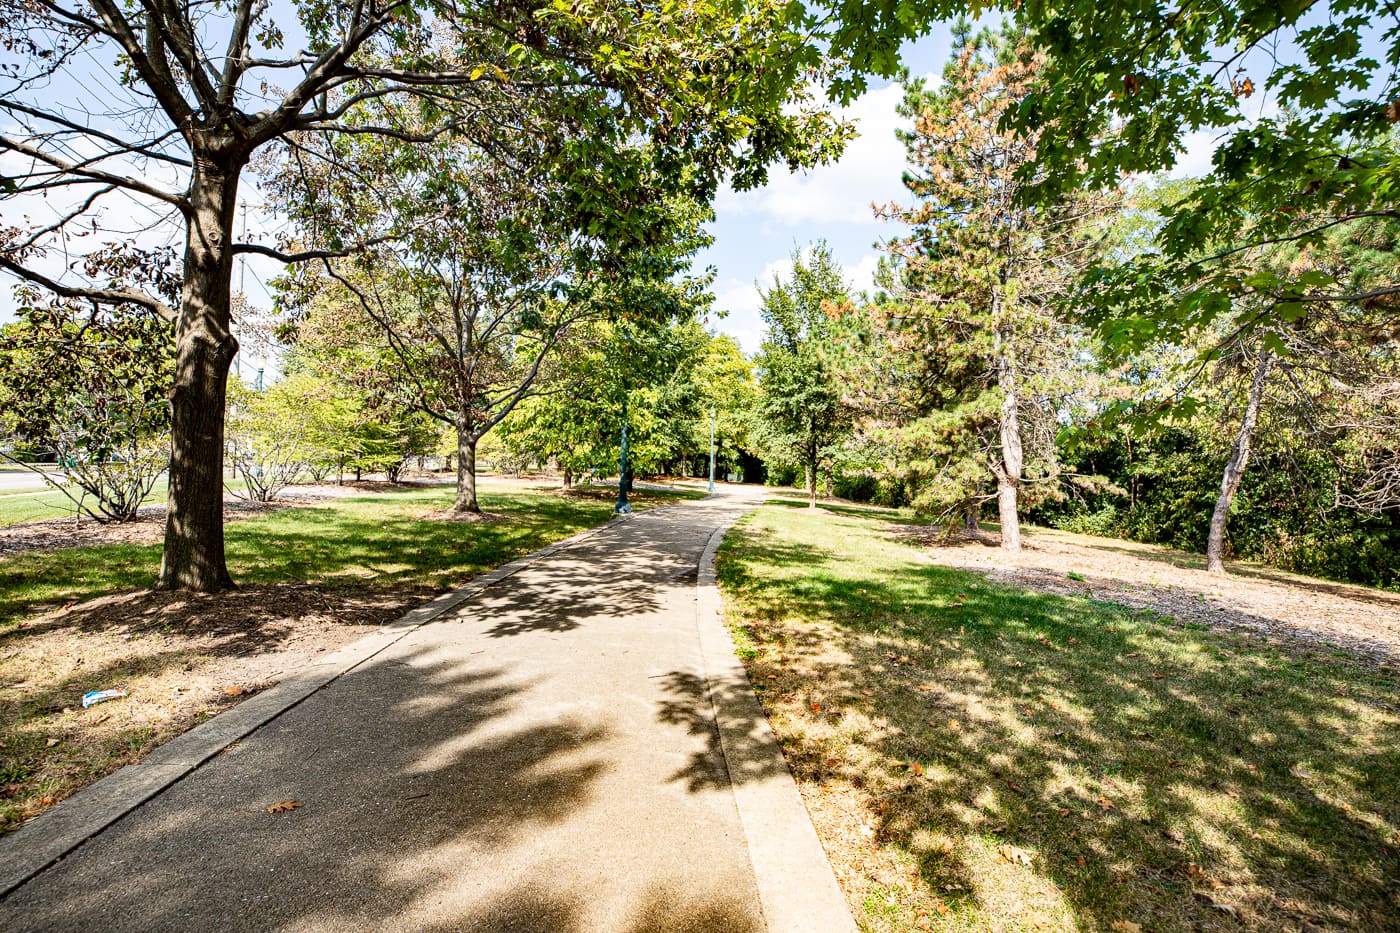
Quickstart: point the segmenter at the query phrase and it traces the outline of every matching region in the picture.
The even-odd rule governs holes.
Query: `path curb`
[[[432,599],[370,634],[291,674],[272,687],[159,746],[137,764],[129,765],[74,794],[11,834],[0,837],[0,898],[4,897],[66,855],[233,744],[294,707],[325,686],[374,657],[410,633],[526,567],[613,526],[607,521],[477,576],[459,588]]]
[[[732,523],[713,532],[699,563],[697,582],[697,622],[706,681],[739,816],[745,834],[766,927],[770,933],[854,933],[857,929],[771,726],[740,661],[722,615],[722,600],[716,584],[715,559],[719,545]]]

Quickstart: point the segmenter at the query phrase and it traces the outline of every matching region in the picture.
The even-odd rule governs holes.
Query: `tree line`
[[[1359,151],[1369,154],[1371,175],[1390,172],[1395,135],[1388,121],[1329,140],[1340,154],[1299,168],[1292,187],[1266,191],[1289,172],[1260,162],[1238,182],[1252,200],[1225,226],[1215,217],[1224,171],[1235,166],[1228,146],[1216,152],[1217,176],[1191,180],[1094,174],[1082,147],[1070,147],[1080,184],[1065,185],[1060,136],[1018,121],[1054,87],[1058,63],[1020,22],[976,33],[962,24],[940,83],[906,82],[907,201],[879,209],[910,232],[886,240],[876,295],[853,296],[824,245],[794,256],[795,274],[764,296],[769,336],[758,362],[770,424],[781,425],[815,501],[815,471],[823,469],[851,494],[915,508],[935,522],[969,528],[995,513],[1003,549],[1019,550],[1021,519],[1204,551],[1209,569],[1222,572],[1226,556],[1260,559],[1292,569],[1378,584],[1400,581],[1400,305],[1395,292],[1400,215],[1384,192],[1359,205],[1335,175],[1360,172]],[[1133,130],[1130,122],[1101,126],[1099,148],[1110,149]],[[805,296],[805,328],[795,341],[789,291]],[[1252,93],[1236,74],[1233,95],[1241,101]],[[1311,198],[1330,184],[1332,197]]]
[[[68,431],[71,463],[132,463],[158,455],[70,429],[94,412],[124,411],[129,437],[168,434],[169,503],[160,587],[213,591],[232,585],[223,557],[222,498],[228,456],[254,489],[270,471],[239,465],[240,450],[266,453],[282,441],[226,444],[231,417],[254,435],[273,400],[230,394],[229,369],[237,351],[232,271],[237,255],[263,255],[288,264],[276,292],[294,379],[343,404],[336,436],[406,436],[384,412],[451,433],[460,510],[475,509],[475,449],[491,435],[591,471],[604,455],[582,425],[626,418],[647,457],[691,459],[704,402],[676,363],[703,308],[704,277],[687,273],[720,182],[753,188],[775,163],[798,169],[835,157],[854,131],[832,115],[879,77],[901,76],[900,44],[966,7],[946,0],[795,4],[766,0],[645,4],[377,0],[353,4],[7,3],[1,16],[0,108],[7,116],[0,268],[18,282],[21,327],[6,330],[4,428],[19,446]],[[860,308],[817,263],[764,295],[770,335],[754,366],[767,388],[752,403],[747,443],[816,492],[819,473],[902,485],[916,507],[972,521],[994,497],[1009,546],[1021,510],[1059,504],[1079,521],[1170,524],[1137,504],[1176,455],[1204,464],[1218,441],[1201,427],[1213,405],[1232,435],[1206,543],[1218,564],[1231,503],[1264,463],[1284,463],[1327,516],[1387,516],[1396,483],[1389,383],[1394,205],[1397,44],[1378,0],[1168,9],[1148,0],[1022,5],[1001,37],[959,36],[959,53],[937,89],[910,82],[910,204],[887,209],[913,232],[890,243],[882,295]],[[1169,168],[1188,132],[1219,134],[1212,172],[1189,186],[1125,191],[1125,175]],[[246,241],[236,236],[235,211],[246,178],[260,186],[281,226]],[[112,480],[95,471],[101,501],[140,500],[139,469]],[[30,408],[28,397],[86,370],[97,387]],[[743,362],[711,345],[695,365],[737,374]],[[1270,453],[1283,423],[1314,446]],[[1264,113],[1246,109],[1257,93],[1272,101]]]

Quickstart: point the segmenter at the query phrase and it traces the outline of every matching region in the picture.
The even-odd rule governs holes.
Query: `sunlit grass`
[[[1197,930],[1396,929],[1400,905],[1400,685],[1393,674],[1324,652],[1290,652],[1256,639],[1206,631],[1099,601],[1039,595],[989,583],[973,574],[935,566],[885,528],[898,514],[870,510],[809,511],[769,505],[745,519],[721,550],[720,574],[734,630],[850,899],[866,930],[1102,929]]]
[[[427,516],[452,504],[451,486],[359,496],[247,518],[226,524],[226,550],[230,571],[236,581],[251,583],[303,582],[341,587],[412,588],[426,592],[446,588],[471,576],[610,518],[611,506],[608,498],[570,498],[543,491],[485,489],[480,496],[483,509],[504,516],[504,520],[470,523],[441,521]],[[160,544],[88,547],[27,553],[0,559],[0,629],[39,609],[151,585],[160,566]],[[635,506],[643,509],[694,493],[637,492],[632,498]]]
[[[34,489],[8,492],[0,491],[0,528],[25,522],[70,517],[76,513],[76,505],[65,493],[51,488],[39,489],[44,483],[35,476]],[[157,505],[166,501],[167,485],[165,479],[158,479],[142,505]]]

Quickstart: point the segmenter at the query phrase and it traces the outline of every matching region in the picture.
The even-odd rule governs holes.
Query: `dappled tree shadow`
[[[684,726],[689,734],[706,738],[706,749],[693,754],[687,764],[674,775],[672,780],[685,782],[690,791],[724,787],[788,774],[781,756],[775,754],[759,707],[753,707],[758,718],[744,718],[746,708],[752,704],[752,689],[747,681],[706,683],[705,679],[685,671],[673,671],[661,677],[661,685],[667,696],[658,707],[657,720],[665,724]],[[722,741],[715,717],[738,717],[725,722],[729,739]]]
[[[632,528],[626,548],[616,548],[608,530],[492,588],[321,690],[226,751],[0,901],[0,929],[182,930],[213,925],[223,929],[386,929],[654,933],[759,933],[760,914],[742,848],[696,860],[681,837],[706,827],[655,827],[642,835],[661,844],[652,852],[608,849],[610,823],[648,819],[640,801],[623,800],[603,806],[597,796],[616,770],[608,751],[622,736],[608,722],[566,704],[541,716],[538,704],[556,699],[539,691],[527,650],[513,661],[482,651],[465,652],[455,624],[478,620],[487,638],[569,630],[604,610],[618,624],[693,593],[695,558],[704,538],[692,523],[659,514]],[[565,598],[563,583],[613,570],[638,591],[600,601]],[[504,607],[521,616],[514,631],[496,630],[489,620]],[[723,760],[707,765],[716,777],[696,792],[723,785]],[[289,813],[269,814],[265,808],[284,799],[303,804]],[[675,761],[698,742],[673,745]],[[715,755],[713,741],[694,760]]]
[[[531,687],[499,669],[473,669],[441,648],[425,647],[384,659],[324,689],[88,843],[78,855],[53,866],[0,904],[0,925],[8,929],[185,930],[215,920],[224,929],[464,929],[550,933],[594,931],[595,894],[579,887],[566,868],[592,853],[541,849],[522,864],[519,850],[588,804],[608,763],[598,752],[609,733],[595,724],[569,719],[520,728],[505,723]],[[743,892],[707,886],[701,878],[657,878],[632,895],[637,879],[623,876],[608,902],[618,931],[725,931],[757,933],[756,911]],[[291,813],[269,815],[265,806],[291,798],[304,805]]]
[[[666,540],[654,538],[635,542],[623,551],[610,546],[613,536],[611,529],[570,548],[564,555],[532,568],[528,581],[513,579],[510,584],[487,589],[481,603],[491,614],[503,617],[488,632],[493,637],[507,637],[541,631],[564,632],[575,630],[588,619],[643,614],[660,608],[666,587],[681,585],[688,574],[693,581],[694,555],[679,555],[670,548]],[[581,580],[593,580],[596,585],[584,588],[577,586]]]
[[[227,651],[240,653],[275,646],[297,619],[309,615],[346,625],[378,624],[393,617],[414,600],[410,594],[392,592],[346,591],[305,584],[252,584],[218,594],[203,594],[150,590],[122,593],[90,600],[25,624],[0,631],[0,647],[46,633],[64,631],[125,636],[172,630],[185,637],[217,636],[227,643]]]
[[[1160,930],[1400,929],[1400,841],[1388,835],[1400,822],[1394,775],[1400,772],[1400,691],[1383,677],[1366,690],[1355,666],[1283,654],[1120,614],[1114,622],[1082,600],[1014,591],[953,569],[905,565],[884,579],[854,578],[838,557],[804,547],[758,541],[751,558],[790,572],[750,576],[744,543],[735,543],[720,576],[758,609],[744,621],[765,651],[750,666],[772,712],[809,724],[788,735],[789,764],[804,782],[840,781],[864,793],[880,839],[913,856],[931,897],[982,904],[968,845],[1009,845],[1033,855],[1030,871],[1053,882],[1080,924],[1100,930],[1128,918]],[[824,642],[792,619],[804,613],[829,626],[854,663],[820,661]],[[1378,713],[1370,735],[1357,734],[1357,708]],[[794,675],[794,659],[810,659],[811,667]],[[885,762],[875,775],[857,761]],[[1350,802],[1326,790],[1345,788]]]
[[[687,517],[660,513],[642,515],[605,529],[542,564],[532,566],[528,579],[514,578],[507,584],[489,588],[480,600],[484,612],[502,617],[488,632],[492,637],[507,637],[537,632],[565,632],[574,630],[590,619],[637,616],[660,609],[668,592],[676,588],[694,586],[699,550],[704,544]],[[618,549],[615,541],[626,533],[627,547]],[[590,581],[589,587],[579,587],[580,581]]]

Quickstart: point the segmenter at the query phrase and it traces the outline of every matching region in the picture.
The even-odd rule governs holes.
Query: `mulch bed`
[[[978,572],[989,579],[1044,593],[1089,598],[1162,613],[1182,622],[1234,630],[1307,649],[1339,649],[1378,665],[1400,665],[1400,593],[1298,576],[1258,565],[1234,564],[1225,576],[1204,571],[1202,558],[1158,546],[1043,529],[1023,530],[1024,549],[1019,555],[1001,551],[995,535],[949,539],[938,529],[890,526],[898,535],[921,537],[928,557],[937,564]]]

